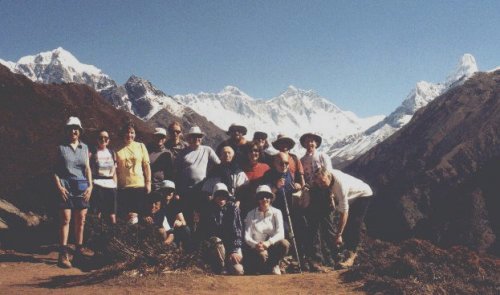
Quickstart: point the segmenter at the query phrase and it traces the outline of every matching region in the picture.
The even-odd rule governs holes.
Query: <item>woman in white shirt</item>
[[[288,252],[290,244],[284,237],[284,229],[282,212],[278,209],[271,206],[271,203],[274,197],[270,187],[266,185],[260,185],[256,191],[256,199],[259,205],[247,214],[245,221],[245,241],[249,249],[247,262],[252,263],[256,263],[256,265],[251,265],[250,268],[254,267],[259,272],[268,272],[279,275],[281,272],[279,266],[279,262]]]
[[[91,152],[91,158],[90,162],[93,178],[94,188],[92,201],[92,205],[96,207],[97,212],[109,218],[110,223],[116,224],[117,198],[116,155],[114,151],[108,148],[108,146],[110,139],[108,131],[103,129],[99,132],[97,140],[97,148]]]

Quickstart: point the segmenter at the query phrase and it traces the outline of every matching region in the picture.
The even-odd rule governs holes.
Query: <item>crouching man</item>
[[[220,274],[226,271],[230,274],[243,275],[244,273],[242,262],[243,257],[241,248],[242,246],[242,225],[239,208],[232,202],[228,200],[229,196],[229,192],[226,185],[222,183],[217,183],[214,187],[211,201],[208,206],[206,213],[202,215],[202,220],[200,223],[200,228],[205,236],[208,238],[208,248],[205,254],[214,271]]]
[[[253,267],[259,272],[270,273],[280,275],[281,273],[279,265],[280,260],[288,253],[290,244],[284,237],[284,226],[282,212],[278,209],[271,206],[274,195],[270,187],[266,185],[259,185],[256,191],[256,199],[259,205],[247,214],[245,221],[245,241],[249,248],[247,258],[248,264],[254,263]]]
[[[315,174],[315,184],[321,189],[331,196],[332,194],[338,203],[339,218],[339,222],[335,238],[335,242],[337,246],[343,245],[349,251],[344,260],[339,263],[340,267],[347,268],[352,266],[357,256],[357,249],[360,241],[362,225],[373,193],[370,187],[362,181],[339,170],[321,167]]]
[[[163,245],[171,245],[174,240],[173,230],[168,221],[164,210],[162,210],[162,199],[161,195],[157,194],[150,194],[147,199],[145,210],[144,214],[142,219],[143,223],[153,225],[158,231],[162,238]]]
[[[168,222],[171,226],[175,237],[174,241],[177,246],[182,247],[183,250],[190,252],[194,250],[192,241],[190,228],[188,227],[180,206],[179,201],[174,197],[175,191],[175,183],[169,180],[165,180],[160,182],[158,186],[158,190],[153,194],[159,194],[162,199],[162,209],[164,212]]]

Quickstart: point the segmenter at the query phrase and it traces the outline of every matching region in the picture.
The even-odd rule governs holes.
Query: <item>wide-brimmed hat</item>
[[[167,135],[166,129],[159,127],[157,128],[155,128],[154,136],[155,135],[160,135],[166,137]]]
[[[158,189],[163,190],[175,190],[175,183],[173,181],[169,180],[165,180],[161,182],[160,182],[158,186]]]
[[[272,142],[272,146],[276,149],[279,150],[279,146],[286,145],[284,146],[288,146],[288,149],[291,150],[295,146],[295,142],[293,139],[282,134],[279,134],[274,142]]]
[[[78,126],[83,132],[83,128],[80,119],[78,117],[70,116],[66,124],[66,126]]]
[[[302,146],[302,147],[307,148],[305,145],[305,142],[308,137],[312,137],[317,144],[317,148],[318,147],[320,146],[322,142],[322,138],[318,135],[314,133],[306,133],[302,135],[299,140]]]
[[[268,138],[268,134],[264,132],[259,131],[255,131],[253,137],[254,141],[256,139],[262,139],[266,140]]]
[[[230,195],[227,186],[223,183],[219,183],[215,184],[212,195],[215,199],[216,193],[224,192],[225,196],[228,198]]]
[[[194,126],[190,128],[188,133],[187,136],[195,135],[199,135],[204,136],[205,134],[201,131],[200,127],[196,126]]]
[[[267,185],[259,185],[256,190],[256,198],[260,194],[267,194],[271,196],[271,200],[274,200],[275,195],[272,191],[270,187]]]
[[[228,136],[232,132],[238,131],[239,132],[243,135],[246,135],[247,133],[247,128],[244,126],[235,124],[231,124],[227,132],[226,133]]]

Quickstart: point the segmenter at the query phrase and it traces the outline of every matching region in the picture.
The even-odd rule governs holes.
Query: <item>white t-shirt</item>
[[[96,185],[106,188],[116,188],[117,186],[116,182],[112,179],[109,179],[109,177],[113,177],[116,169],[116,165],[112,155],[110,151],[106,147],[106,149],[97,151],[95,156],[95,160],[93,174],[94,177],[93,182]],[[106,178],[99,178],[104,177]]]

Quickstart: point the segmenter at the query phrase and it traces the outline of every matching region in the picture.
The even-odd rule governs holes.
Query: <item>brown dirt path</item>
[[[344,283],[340,278],[341,270],[325,274],[315,274],[311,273],[276,276],[269,275],[236,277],[232,276],[219,276],[191,273],[174,273],[159,275],[153,275],[146,278],[137,278],[122,276],[101,282],[81,283],[88,274],[76,268],[65,270],[56,266],[57,256],[55,252],[45,254],[4,253],[0,255],[0,294],[92,294],[153,294],[169,292],[180,294],[229,294],[323,294],[363,294],[360,290],[361,283]]]

